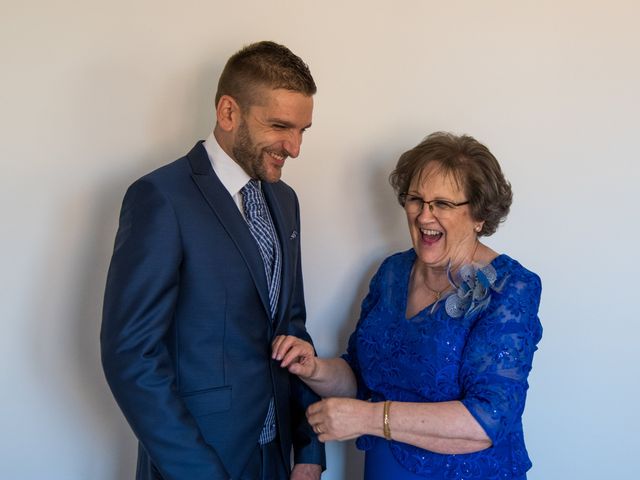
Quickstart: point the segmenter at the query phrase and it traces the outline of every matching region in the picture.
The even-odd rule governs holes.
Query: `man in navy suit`
[[[311,125],[316,86],[306,64],[286,47],[268,41],[246,46],[229,59],[220,78],[216,98],[216,128],[206,141],[197,143],[187,155],[139,179],[126,191],[105,292],[101,342],[103,368],[112,392],[139,441],[137,480],[319,479],[324,465],[324,448],[305,419],[305,409],[318,398],[271,359],[271,341],[278,335],[295,335],[308,341],[301,269],[299,207],[295,192],[279,178],[287,157],[298,157],[304,131]],[[271,233],[270,258],[263,255],[264,242],[250,227],[245,186],[256,185],[255,194],[266,205],[264,221]],[[294,467],[290,462],[293,445]]]

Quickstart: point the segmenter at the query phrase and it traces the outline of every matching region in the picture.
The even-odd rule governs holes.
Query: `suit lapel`
[[[270,312],[267,281],[263,262],[255,242],[242,216],[233,200],[214,172],[206,152],[200,141],[187,155],[193,173],[192,177],[202,194],[222,225],[236,245],[247,265],[257,289],[266,312]]]

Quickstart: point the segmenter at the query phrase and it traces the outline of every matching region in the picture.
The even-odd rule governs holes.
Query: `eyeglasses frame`
[[[406,198],[410,196],[416,199],[419,199],[423,202],[418,212],[418,216],[423,213],[425,204],[427,205],[431,214],[436,215],[434,212],[434,207],[432,204],[435,202],[440,202],[446,204],[449,208],[454,209],[466,205],[470,203],[468,200],[460,202],[455,202],[447,200],[439,199],[434,199],[430,201],[427,201],[421,198],[420,196],[411,194],[408,192],[404,192],[398,195],[398,197],[401,205],[406,209]]]

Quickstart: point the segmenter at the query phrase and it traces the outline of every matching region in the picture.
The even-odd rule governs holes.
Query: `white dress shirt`
[[[244,211],[242,201],[242,196],[240,191],[251,178],[242,168],[239,164],[234,161],[222,148],[212,132],[203,144],[214,171],[235,202],[244,217]]]

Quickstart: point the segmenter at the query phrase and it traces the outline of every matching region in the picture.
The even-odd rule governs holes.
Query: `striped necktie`
[[[269,291],[270,317],[274,320],[279,295],[281,279],[281,254],[273,223],[258,181],[252,179],[241,190],[245,216],[249,229],[257,244],[263,261]],[[262,445],[268,443],[276,438],[276,421],[274,399],[271,398],[263,427],[258,441]]]
[[[266,204],[263,193],[257,180],[250,180],[241,190],[245,215],[250,231],[258,246],[264,265],[269,291],[270,314],[274,319],[280,290],[281,276],[281,254],[273,223]]]

